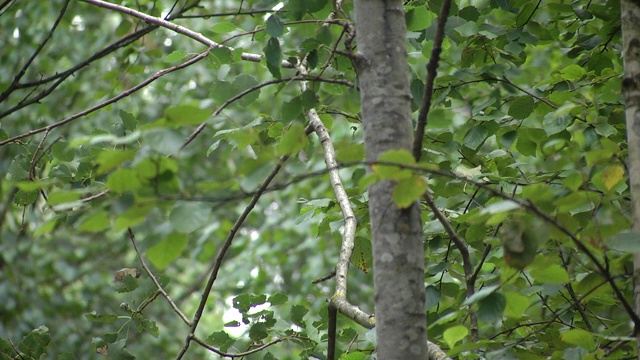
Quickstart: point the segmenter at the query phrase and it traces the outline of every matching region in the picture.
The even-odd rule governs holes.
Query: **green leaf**
[[[266,295],[262,294],[257,295],[246,293],[235,296],[232,302],[233,303],[233,307],[243,314],[247,312],[250,308],[255,306],[264,304],[266,301]]]
[[[207,338],[207,342],[224,352],[226,352],[236,341],[228,335],[225,331],[217,331],[219,332],[214,332],[210,334]]]
[[[17,347],[23,355],[19,357],[21,359],[26,357],[34,359],[39,359],[47,352],[46,349],[47,346],[51,340],[51,336],[49,330],[46,326],[40,326],[32,331],[24,337]]]
[[[174,230],[180,233],[190,233],[202,227],[208,223],[211,212],[211,206],[205,203],[193,202],[178,202],[171,212],[169,220]]]
[[[478,317],[480,321],[487,322],[491,322],[495,321],[501,317],[506,306],[507,301],[505,296],[501,293],[494,292],[490,294],[486,297],[478,301]]]
[[[106,185],[108,189],[114,192],[118,193],[122,193],[131,190],[139,189],[142,185],[135,171],[131,169],[121,168],[111,173],[107,180]]]
[[[437,306],[440,301],[441,297],[441,293],[440,292],[437,288],[432,285],[428,285],[426,289],[426,309],[428,310],[432,309],[436,306]]]
[[[57,205],[65,203],[70,203],[80,199],[80,193],[76,191],[68,191],[59,190],[52,192],[48,195],[47,202],[50,205]]]
[[[287,154],[292,155],[297,153],[308,146],[308,141],[305,129],[301,124],[296,122],[291,125],[284,134],[281,139],[278,145],[278,155],[282,156]]]
[[[216,22],[214,25],[209,28],[213,32],[221,34],[225,34],[235,30],[236,26],[231,22],[227,21],[219,21],[221,22]]]
[[[178,106],[173,106],[166,109],[165,113],[170,123],[177,125],[198,125],[202,123],[210,117],[213,111],[209,109],[202,109],[197,106],[193,105],[176,105]]]
[[[531,276],[539,283],[548,284],[564,284],[569,282],[570,280],[569,276],[567,272],[564,268],[557,264],[551,264],[547,261],[542,260],[540,261],[536,261],[533,265],[530,272]]]
[[[595,349],[596,345],[596,341],[594,340],[594,336],[589,332],[585,330],[578,328],[574,328],[565,331],[562,333],[561,338],[563,342],[573,345],[577,345],[583,348],[591,351]]]
[[[256,89],[248,93],[238,100],[238,105],[241,107],[246,107],[252,103],[257,100],[260,94],[260,90],[255,87],[258,85],[258,81],[252,76],[247,74],[242,74],[235,78],[232,84],[234,90],[236,94],[252,88],[256,88]]]
[[[531,298],[522,294],[514,292],[505,292],[506,302],[506,306],[504,312],[506,316],[516,319],[518,319],[524,316],[526,310],[529,306],[531,302]]]
[[[96,170],[97,174],[103,174],[117,167],[126,161],[132,159],[135,155],[135,151],[129,150],[114,149],[112,150],[106,150],[99,153],[97,157],[96,162],[98,166]]]
[[[485,141],[489,134],[489,132],[486,126],[482,124],[476,125],[469,129],[465,135],[463,141],[464,145],[473,150],[477,150],[480,145]]]
[[[89,215],[89,216],[82,219],[78,228],[79,231],[94,232],[102,232],[110,227],[110,220],[107,213],[103,210],[98,210],[98,211]]]
[[[280,305],[285,303],[288,301],[288,297],[286,294],[282,293],[276,293],[268,297],[267,301],[273,306]]]
[[[267,67],[271,74],[276,78],[281,78],[280,68],[282,60],[282,52],[280,46],[279,40],[275,37],[271,37],[268,41],[266,45],[263,49],[267,63]]]
[[[443,332],[443,337],[445,341],[450,348],[454,347],[457,343],[465,338],[469,334],[469,330],[466,326],[462,325],[457,325],[448,328]]]
[[[524,119],[528,118],[531,113],[533,112],[534,104],[533,98],[529,96],[521,96],[516,98],[511,102],[509,110],[508,115],[516,119]]]
[[[344,353],[340,356],[339,360],[364,360],[369,358],[369,355],[364,352],[356,351],[354,352]]]
[[[560,70],[560,73],[563,79],[571,81],[575,81],[578,80],[583,77],[586,73],[585,69],[578,65],[572,64]]]
[[[136,129],[138,124],[138,121],[133,114],[123,110],[119,110],[119,112],[118,113],[121,119],[123,124],[123,128],[127,131],[132,131]]]
[[[116,316],[118,315],[110,314],[97,314],[94,310],[93,312],[85,314],[84,316],[90,321],[100,323],[112,323],[116,321],[118,317]]]
[[[293,323],[303,328],[307,327],[306,326],[305,321],[304,323],[303,317],[307,314],[309,310],[305,307],[301,305],[294,305],[291,309],[290,316],[291,314],[291,319]]]
[[[399,166],[380,164],[375,164],[370,167],[374,172],[384,179],[400,180],[408,178],[412,176],[412,170],[408,169],[403,169]],[[406,165],[415,166],[415,160],[410,152],[406,150],[389,150],[378,157],[378,162],[387,163],[396,163],[402,165]]]
[[[475,293],[464,301],[462,305],[464,306],[473,304],[485,298],[496,291],[499,287],[498,285],[491,285],[493,286],[488,286],[483,288]]]
[[[168,63],[172,63],[180,61],[186,56],[186,51],[181,50],[177,50],[172,52],[166,57],[165,56],[164,62]]]
[[[284,24],[278,15],[274,14],[268,17],[265,26],[266,33],[273,37],[280,37],[284,32]]]
[[[360,236],[356,236],[354,243],[354,247],[350,261],[354,265],[365,273],[368,273],[372,267],[372,246],[371,241],[367,238]]]
[[[626,253],[640,253],[640,234],[629,230],[624,230],[615,235],[604,240],[604,242],[609,249]]]
[[[61,161],[68,162],[72,161],[75,156],[73,148],[69,148],[68,143],[64,141],[59,141],[54,143],[51,148],[52,154],[55,158]]]
[[[160,270],[164,270],[167,266],[180,257],[186,246],[188,239],[186,234],[173,233],[154,245],[146,251],[146,255],[153,264],[156,267]]]
[[[402,209],[407,208],[419,199],[420,199],[428,187],[427,181],[421,176],[413,176],[399,181],[393,189],[392,198],[395,204]]]

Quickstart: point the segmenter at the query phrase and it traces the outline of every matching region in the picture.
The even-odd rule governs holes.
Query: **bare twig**
[[[60,22],[65,13],[68,6],[70,0],[66,0],[63,5],[59,13],[59,14],[50,30],[44,39],[36,49],[31,56],[25,63],[6,90],[0,94],[0,102],[4,101],[9,95],[18,85],[21,79],[25,74],[28,68],[42,50],[46,44],[51,38],[53,34]]]
[[[432,98],[434,82],[437,75],[437,71],[441,50],[442,43],[444,39],[444,31],[451,4],[451,0],[444,0],[441,9],[437,22],[436,30],[433,42],[433,46],[430,59],[427,65],[427,76],[420,111],[418,116],[416,132],[414,139],[413,150],[414,157],[418,162],[421,156],[423,140]]]
[[[297,77],[292,77],[269,80],[246,89],[230,98],[221,104],[211,116],[213,118],[220,114],[225,108],[246,95],[254,91],[273,84],[296,81],[319,81],[340,84],[354,88],[354,84],[346,80],[338,79],[329,79],[314,77],[309,77],[299,76]],[[185,140],[180,149],[182,149],[188,145],[203,131],[207,124],[207,121],[203,121]]]
[[[65,119],[41,128],[35,129],[19,135],[0,141],[0,146],[2,146],[33,135],[43,132],[48,132],[52,130],[98,110],[118,101],[128,96],[145,87],[161,77],[167,74],[191,65],[207,57],[209,52],[208,50],[178,65],[166,69],[160,70],[144,81],[108,100],[98,104],[90,108],[75,114]]]
[[[144,260],[142,255],[139,250],[136,243],[135,236],[131,228],[127,228],[128,234],[142,267],[150,278],[157,288],[157,292],[159,292],[167,301],[171,307],[174,311],[186,325],[191,326],[191,322],[189,320],[170,297],[166,291],[163,288]]]
[[[155,17],[149,15],[127,7],[100,0],[80,0],[104,8],[127,14],[145,21],[146,22],[160,26],[186,36],[212,48],[224,47],[201,34],[161,18]],[[262,55],[247,53],[242,53],[241,57],[243,60],[255,62],[260,62],[262,58]],[[287,68],[292,68],[295,66],[287,61],[283,61],[280,66]]]

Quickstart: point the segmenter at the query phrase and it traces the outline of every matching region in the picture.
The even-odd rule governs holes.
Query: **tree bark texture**
[[[420,208],[417,202],[406,209],[399,209],[392,200],[393,181],[382,181],[368,188],[374,262],[375,306],[378,359],[427,359],[423,240]],[[368,161],[375,161],[379,155],[389,150],[405,149],[410,152],[413,138],[413,129],[411,120],[407,57],[405,41],[406,31],[402,0],[355,1],[356,36],[358,52],[357,69],[361,98],[365,144]]]
[[[621,22],[623,46],[624,73],[622,85],[622,89],[626,105],[625,111],[627,130],[629,179],[633,213],[633,231],[640,234],[640,0],[621,0]],[[640,314],[640,253],[635,253],[634,258],[634,309],[636,314]],[[638,358],[640,359],[640,329],[636,328]]]

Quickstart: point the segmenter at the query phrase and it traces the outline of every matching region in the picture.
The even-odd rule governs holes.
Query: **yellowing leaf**
[[[463,339],[468,335],[469,331],[467,327],[462,325],[457,325],[452,327],[451,327],[444,331],[443,336],[445,341],[450,348],[453,348],[459,341]]]
[[[619,183],[623,178],[624,173],[624,169],[619,165],[614,165],[606,168],[601,172],[601,176],[603,181],[605,185],[609,190]]]

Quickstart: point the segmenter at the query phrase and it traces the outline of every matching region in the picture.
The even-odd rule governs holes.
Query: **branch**
[[[182,63],[166,69],[160,70],[144,81],[135,86],[108,100],[53,124],[37,129],[0,141],[0,146],[2,146],[42,132],[48,132],[55,128],[59,127],[109,105],[118,101],[145,87],[161,77],[167,74],[191,65],[207,57],[209,53],[208,50]]]
[[[100,0],[80,0],[103,8],[112,10],[138,18],[146,22],[160,26],[186,36],[212,48],[225,47],[217,43],[201,34],[161,18],[151,16],[130,8]],[[260,62],[262,58],[262,55],[247,53],[242,53],[241,57],[243,60],[255,62]],[[287,61],[282,61],[281,66],[285,68],[292,68],[295,66]],[[233,50],[233,48],[228,49]]]
[[[278,163],[259,187],[256,193],[251,200],[242,213],[238,218],[229,232],[213,263],[213,267],[197,308],[192,321],[189,332],[180,351],[176,357],[176,360],[182,359],[188,349],[190,342],[195,338],[195,331],[200,321],[206,304],[213,285],[216,279],[224,258],[234,239],[236,234],[263,194],[272,180],[273,180],[289,157],[287,154],[279,159]]]
[[[427,123],[427,119],[431,104],[434,82],[437,75],[437,70],[439,63],[439,59],[442,48],[441,48],[444,37],[444,31],[451,4],[451,0],[444,0],[441,9],[438,19],[431,56],[427,66],[427,76],[420,111],[418,116],[416,132],[414,139],[413,150],[413,155],[417,162],[420,160],[425,130]]]
[[[31,56],[25,63],[19,72],[14,78],[12,82],[5,91],[0,94],[0,102],[4,101],[9,95],[14,90],[18,87],[20,80],[25,74],[28,68],[42,50],[46,44],[51,38],[55,30],[59,24],[67,9],[70,0],[65,0],[62,8],[52,27],[45,38]]]
[[[135,236],[131,228],[127,228],[128,234],[141,265],[145,271],[157,288],[157,292],[161,294],[167,301],[171,307],[182,320],[186,325],[190,326],[191,324],[189,320],[173,301],[168,294],[164,289],[145,262],[142,255],[139,250],[136,243]]]

